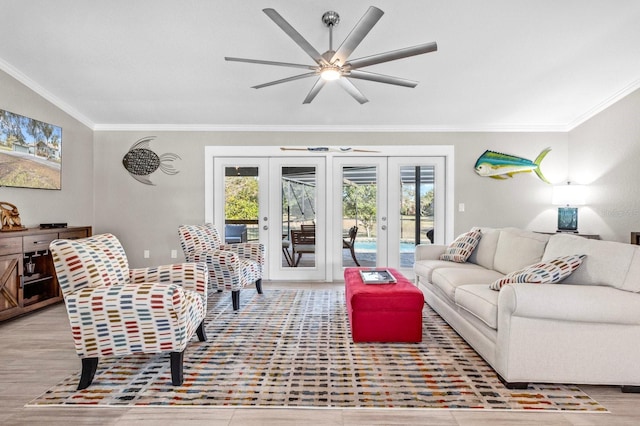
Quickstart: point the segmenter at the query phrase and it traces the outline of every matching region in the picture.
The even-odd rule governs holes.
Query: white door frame
[[[225,194],[225,168],[228,166],[251,167],[258,167],[258,209],[259,207],[258,219],[259,241],[268,241],[268,234],[270,214],[270,200],[268,183],[268,179],[260,179],[261,176],[266,176],[269,172],[269,158],[265,157],[238,157],[216,156],[213,160],[214,165],[213,170],[213,192],[210,193]],[[225,212],[224,205],[213,205],[213,215],[211,219],[205,221],[214,224],[217,229],[221,232],[221,236],[224,241],[225,217]],[[269,276],[269,264],[265,264],[263,272],[264,276]]]
[[[445,183],[444,206],[445,229],[443,239],[438,238],[438,243],[447,243],[452,241],[454,237],[454,147],[445,145],[387,145],[383,146],[366,146],[367,150],[372,152],[361,153],[354,150],[345,153],[338,147],[325,147],[320,151],[305,151],[304,156],[311,156],[326,157],[326,173],[327,185],[329,189],[333,178],[332,158],[336,156],[375,156],[394,157],[401,153],[411,153],[411,155],[428,157],[439,156],[444,157],[445,165]],[[308,147],[286,147],[284,150],[277,146],[234,146],[205,146],[204,201],[204,218],[206,223],[214,223],[214,158],[218,156],[247,157],[299,157]],[[339,238],[342,229],[335,229],[331,221],[327,221],[327,235],[333,235],[332,240]],[[326,218],[333,212],[332,197],[328,197],[325,208]],[[332,274],[330,262],[326,262],[326,281],[332,281]],[[334,244],[325,244],[326,250],[335,250]],[[331,259],[332,253],[326,252],[326,259]],[[267,274],[264,279],[271,279]],[[335,277],[337,281],[341,277]]]

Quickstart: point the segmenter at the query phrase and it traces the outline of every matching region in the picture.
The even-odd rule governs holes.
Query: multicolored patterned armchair
[[[50,246],[56,273],[64,298],[76,350],[82,361],[82,370],[78,390],[87,388],[93,381],[100,357],[130,355],[128,354],[170,352],[172,384],[179,387],[183,382],[183,362],[184,352],[195,332],[201,342],[206,340],[204,325],[207,301],[208,272],[205,263],[187,263],[161,266],[153,268],[130,269],[124,249],[116,237],[110,233],[77,240],[54,240]]]
[[[252,242],[233,244],[224,244],[217,229],[211,223],[201,225],[180,225],[179,230],[180,242],[187,262],[205,262],[209,269],[210,280],[218,291],[228,290],[232,291],[232,302],[234,310],[238,310],[240,303],[240,290],[255,282],[258,293],[262,294],[262,280],[265,257],[264,244]]]

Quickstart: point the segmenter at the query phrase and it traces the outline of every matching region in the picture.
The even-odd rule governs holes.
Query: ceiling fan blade
[[[327,64],[327,62],[317,50],[296,30],[276,11],[271,8],[266,8],[262,11],[270,18],[297,44],[318,64]]]
[[[389,84],[413,88],[417,86],[418,82],[414,81],[386,75],[357,70],[351,70],[347,75],[347,77]]]
[[[335,60],[339,60],[340,64],[344,64],[347,59],[356,48],[380,19],[384,13],[383,11],[373,6],[371,6],[345,39],[333,56],[330,63],[334,63]]]
[[[311,103],[316,96],[326,83],[326,80],[322,79],[323,78],[318,78],[311,90],[306,97],[303,102],[303,104],[307,104]]]
[[[436,41],[424,44],[373,55],[349,61],[344,66],[351,69],[355,69],[363,67],[386,62],[436,51],[437,51],[437,46]]]
[[[299,68],[314,70],[318,67],[315,66],[300,64],[281,62],[271,61],[252,59],[232,57],[225,57],[226,62],[227,61],[242,62],[246,63],[250,63],[279,66]]]
[[[360,91],[360,90],[355,87],[352,82],[351,82],[346,78],[341,78],[337,80],[345,91],[346,91],[355,99],[361,104],[368,102],[368,100]]]
[[[311,73],[307,73],[282,79],[254,86],[252,86],[252,88],[257,89],[288,82],[293,81],[304,78],[311,77],[317,75],[317,73],[315,72],[309,72]]]

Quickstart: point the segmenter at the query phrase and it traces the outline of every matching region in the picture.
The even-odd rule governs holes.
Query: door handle
[[[387,228],[387,226],[386,225],[382,225],[381,228],[382,230],[386,230]]]
[[[268,230],[268,226],[266,225],[264,225],[263,228],[263,230]]]

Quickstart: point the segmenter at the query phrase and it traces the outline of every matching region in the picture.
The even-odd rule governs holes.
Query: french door
[[[264,278],[275,280],[333,281],[342,279],[344,268],[359,265],[367,267],[394,267],[411,278],[416,243],[444,243],[453,240],[453,222],[445,220],[453,210],[453,150],[448,147],[411,147],[416,156],[406,157],[394,155],[400,147],[384,147],[372,154],[342,153],[340,149],[300,154],[301,149],[281,150],[271,147],[206,147],[205,220],[213,222],[224,235],[225,224],[242,223],[248,225],[247,240],[265,243],[267,262]],[[246,152],[257,153],[255,157],[245,156]],[[419,154],[434,152],[434,156]]]
[[[247,224],[247,241],[259,241],[265,244],[267,261],[265,274],[269,279],[286,280],[325,280],[327,275],[325,258],[326,248],[326,220],[325,159],[317,157],[284,158],[280,157],[215,157],[214,162],[214,223],[223,235],[227,224]],[[301,244],[295,244],[291,237],[303,228],[313,226],[313,233]],[[308,242],[313,237],[313,243]]]
[[[341,277],[344,268],[358,265],[366,267],[392,266],[411,277],[416,244],[435,241],[436,235],[439,242],[444,242],[445,228],[444,224],[445,200],[444,182],[445,178],[445,162],[443,157],[336,157],[333,161],[333,173],[336,177],[332,182],[333,204],[332,219],[333,228],[341,233],[341,238],[333,238],[333,262],[332,274],[334,279]]]

